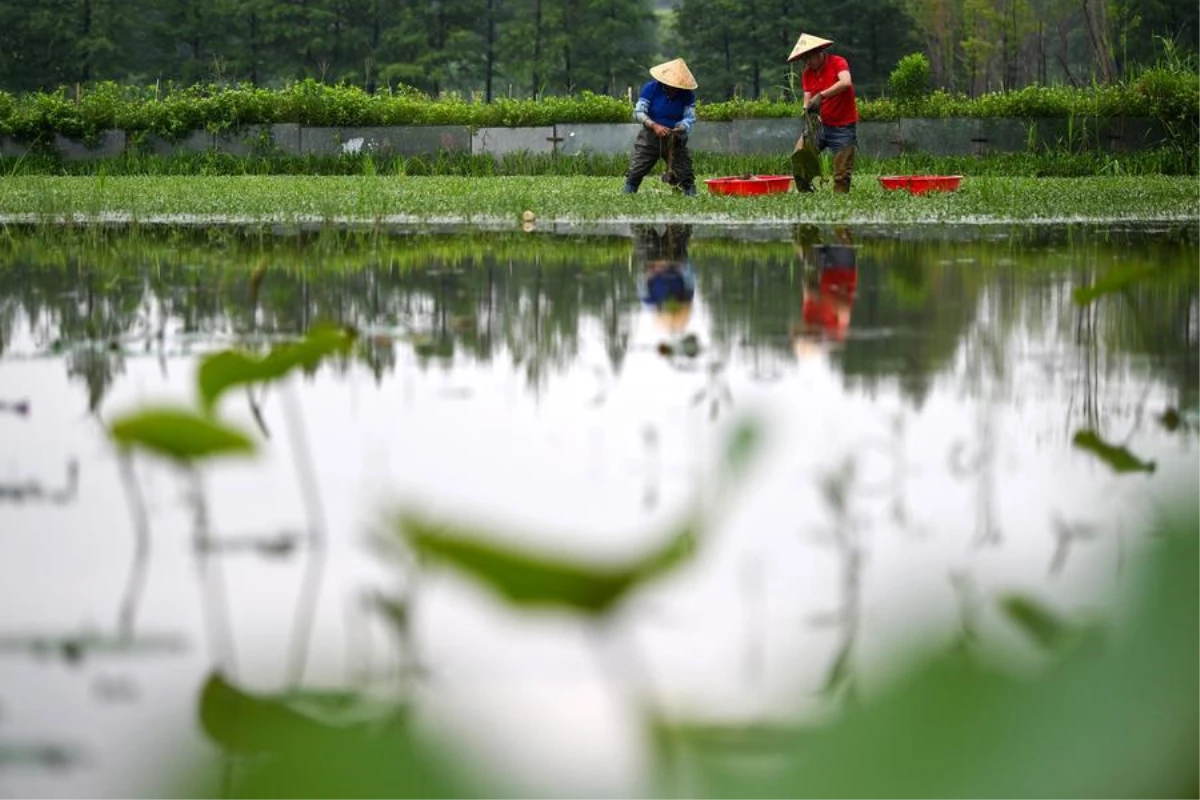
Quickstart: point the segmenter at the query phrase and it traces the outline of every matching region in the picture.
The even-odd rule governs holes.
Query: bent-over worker
[[[787,59],[789,63],[803,58],[802,82],[804,111],[808,113],[819,113],[822,126],[817,138],[817,149],[833,151],[833,191],[841,193],[849,193],[856,147],[857,107],[849,65],[845,58],[827,52],[833,41],[803,33]],[[810,185],[796,187],[802,191],[813,191]]]
[[[636,137],[623,191],[627,193],[636,193],[643,179],[661,159],[667,164],[663,180],[678,187],[687,195],[694,195],[696,191],[688,138],[695,120],[696,82],[682,57],[652,67],[649,71],[654,79],[644,84],[634,107],[634,119],[644,127]]]

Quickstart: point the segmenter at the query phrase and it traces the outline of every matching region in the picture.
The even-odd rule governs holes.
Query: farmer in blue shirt
[[[696,191],[691,156],[687,146],[687,140],[695,120],[695,92],[697,83],[683,59],[678,58],[650,68],[649,72],[654,79],[643,86],[634,108],[634,119],[643,126],[636,139],[624,187],[624,193],[636,193],[644,178],[662,158],[668,164],[662,180],[678,187],[687,195],[694,195]]]

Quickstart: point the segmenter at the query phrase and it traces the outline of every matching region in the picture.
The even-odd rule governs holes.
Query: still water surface
[[[1000,592],[1025,591],[1070,616],[1102,613],[1153,511],[1174,496],[1195,497],[1200,311],[1195,230],[905,230],[806,228],[760,231],[753,241],[720,231],[663,225],[589,237],[86,232],[14,233],[0,245],[0,794],[96,796],[155,791],[152,776],[181,742],[206,753],[196,706],[201,685],[215,668],[250,690],[384,685],[414,679],[419,717],[431,732],[505,773],[521,791],[643,793],[647,753],[634,705],[679,722],[730,723],[823,718],[849,693],[868,693],[888,676],[889,654],[927,640],[950,642],[969,625],[1013,668],[1028,667],[1031,655],[994,609]],[[614,692],[610,665],[585,629],[567,615],[518,613],[461,579],[430,572],[414,584],[372,544],[399,503],[486,528],[498,539],[584,560],[620,559],[650,549],[696,498],[719,509],[711,535],[686,569],[639,594],[619,613],[617,638],[643,661],[634,692]],[[328,319],[361,332],[354,356],[277,387],[227,396],[221,412],[265,443],[258,460],[208,466],[197,477],[141,456],[128,476],[104,433],[105,421],[146,401],[194,402],[197,356],[227,346],[257,347]],[[732,422],[759,419],[767,443],[747,480],[728,498],[712,497],[719,450]],[[1071,292],[1116,269],[1152,273],[1123,292],[1080,307]],[[1084,430],[1154,468],[1120,473],[1072,440]],[[383,592],[414,600],[411,636],[398,638],[371,598]],[[136,493],[144,501],[150,536],[138,539]]]

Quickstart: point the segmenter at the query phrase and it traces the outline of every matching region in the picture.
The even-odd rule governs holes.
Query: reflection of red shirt
[[[843,126],[858,122],[858,117],[854,89],[853,86],[834,96],[823,98],[820,107],[821,120],[824,125]],[[841,56],[826,54],[822,68],[816,71],[806,68],[802,70],[802,89],[811,95],[828,88],[837,82],[837,72],[849,70],[848,62]]]
[[[806,292],[802,302],[801,317],[805,324],[823,328],[827,336],[839,341],[844,339],[849,325],[850,311],[855,295],[857,280],[857,269],[850,267],[822,269],[818,289],[813,295]]]
[[[856,292],[857,280],[857,269],[854,265],[847,267],[826,267],[821,272],[819,284],[821,293],[830,293],[852,301]]]

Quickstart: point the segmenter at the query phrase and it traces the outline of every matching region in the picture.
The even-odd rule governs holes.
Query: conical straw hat
[[[687,65],[681,57],[652,67],[648,70],[653,78],[668,86],[685,90],[693,90],[697,89],[697,84]]]
[[[832,40],[825,39],[808,34],[801,34],[797,42],[787,60],[789,62],[796,60],[808,53],[828,46],[832,44]]]

